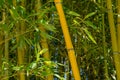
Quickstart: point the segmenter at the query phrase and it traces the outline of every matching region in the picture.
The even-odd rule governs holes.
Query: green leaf
[[[96,14],[98,12],[92,12],[88,14],[84,17],[84,20]]]
[[[56,29],[53,25],[49,24],[43,24],[43,27],[47,30],[55,32]]]
[[[75,19],[73,20],[74,24],[80,25],[80,23],[76,20]]]
[[[69,11],[67,14],[74,16],[81,16],[79,14],[73,11]]]
[[[96,30],[98,28],[90,21],[84,21],[84,22],[86,25],[91,27]]]
[[[32,62],[29,67],[31,69],[35,69],[37,67],[37,63],[36,62]]]
[[[61,80],[66,80],[64,78],[57,74],[55,74],[53,75],[57,77]]]
[[[12,0],[7,0],[9,5],[12,5]]]
[[[0,0],[0,7],[2,7],[4,3],[4,0]]]
[[[48,22],[42,19],[43,20],[39,20],[39,22],[44,26],[40,26],[43,27],[47,30],[55,32],[56,30],[56,29],[52,24],[48,24]]]
[[[11,69],[18,71],[22,69],[23,68],[24,68],[23,64],[22,66],[15,66]]]
[[[82,29],[84,30],[87,35],[91,40],[93,43],[98,44],[96,42],[89,31],[88,32],[87,28]]]
[[[23,17],[23,18],[27,17],[26,14],[26,10],[23,6],[19,6],[18,5],[17,10],[19,10],[19,15]]]
[[[43,31],[41,31],[40,36],[43,38],[52,39],[52,36],[51,36],[47,33]]]
[[[43,49],[37,54],[41,55],[49,50],[45,48]]]
[[[17,11],[15,10],[17,9],[9,9],[11,15],[14,20],[18,19],[19,17],[19,15]]]
[[[39,52],[37,54],[37,61],[36,59],[37,63],[40,59],[40,55],[41,55],[49,50],[45,48],[43,49]]]
[[[11,52],[17,48],[19,46],[17,44],[13,46],[10,51]]]

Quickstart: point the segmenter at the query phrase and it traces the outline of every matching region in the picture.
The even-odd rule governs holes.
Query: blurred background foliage
[[[35,8],[37,0],[0,0],[0,65],[0,80],[21,80],[18,74],[22,71],[24,71],[23,75],[25,76],[25,80],[47,80],[44,78],[50,75],[53,75],[53,80],[73,80],[73,78],[70,63],[68,57],[64,40],[64,37],[60,26],[59,19],[54,3],[52,0],[38,0],[41,4],[41,6],[37,6],[37,7],[40,11],[41,12],[36,12]],[[80,69],[81,76],[82,80],[109,80],[107,79],[106,78],[106,73],[105,69],[107,68],[108,71],[107,76],[110,80],[116,80],[116,72],[114,66],[113,58],[112,54],[111,43],[110,33],[108,21],[106,4],[106,0],[63,0],[62,5],[63,3],[63,7],[69,28],[70,32],[70,34],[75,51],[79,69]],[[116,0],[113,0],[112,7],[113,7],[114,15],[115,20],[116,18]],[[44,38],[47,40],[48,48],[42,48],[42,44],[40,44],[45,42],[40,41]],[[43,57],[44,53],[47,53],[45,52],[49,51],[50,56],[49,60]],[[19,64],[18,60],[21,55],[23,59],[21,64]],[[40,24],[44,29],[45,30],[41,30],[39,27]],[[41,18],[36,18],[39,16]],[[18,56],[19,51],[20,55]],[[105,63],[107,66],[106,68]],[[116,24],[116,19],[115,22]]]

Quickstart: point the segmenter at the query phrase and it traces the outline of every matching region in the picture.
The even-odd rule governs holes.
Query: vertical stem
[[[117,4],[117,15],[118,13],[117,20],[117,32],[118,44],[118,52],[120,53],[120,0],[116,0],[118,1]],[[119,55],[120,55],[120,54],[119,54]]]
[[[104,21],[105,17],[104,19],[104,13],[102,13],[102,20],[103,32],[102,31],[103,35],[103,47],[104,59],[104,72],[105,80],[109,80],[108,70],[107,61],[107,53],[108,55],[106,48],[106,39],[105,32],[105,28],[104,23],[105,25]],[[101,2],[102,4],[102,8],[103,6],[103,2],[105,1],[102,0]]]
[[[75,52],[73,48],[73,47],[70,36],[67,24],[64,13],[61,2],[60,0],[54,0],[56,6],[60,19],[60,21],[62,29],[64,36],[67,49],[69,58],[71,65],[73,73],[75,80],[81,80],[81,79],[80,75],[79,70],[76,59]]]
[[[3,46],[2,48],[3,44],[1,43],[0,46],[0,65],[1,63],[0,68],[0,80],[2,79],[2,72],[3,74],[2,69],[2,57],[3,53],[2,55],[3,51]],[[0,21],[0,24],[4,24],[5,22],[5,12],[3,11],[2,17],[2,21]],[[1,32],[0,30],[0,42],[2,42],[3,42],[3,35],[4,35],[2,30]]]
[[[18,65],[20,66],[24,64],[24,52],[25,54],[24,49],[24,44],[21,44],[21,40],[23,40],[19,38],[22,36],[16,38],[18,46],[17,48],[17,52],[18,56],[17,54],[18,58]],[[17,30],[16,34],[19,35],[17,34],[22,34],[23,30],[24,32],[24,26],[25,28],[24,24],[25,23],[21,21],[21,25],[20,26],[20,22],[17,21],[17,23],[15,25],[17,29],[15,30]],[[18,72],[18,73],[19,78],[18,76],[19,80],[25,80],[25,77],[23,69],[22,71]],[[13,0],[13,5],[16,9],[16,0]],[[21,4],[22,2],[22,7],[24,4],[24,0],[22,0]]]
[[[42,38],[40,42],[41,42],[42,49],[46,48],[49,49],[46,37],[45,37],[41,35],[40,35]],[[40,10],[41,5],[42,5],[40,0],[36,0],[36,2],[35,9],[37,13],[38,13],[42,12]],[[49,50],[44,54],[44,58],[48,60],[50,60]],[[46,32],[44,28],[40,23],[39,26],[40,31],[45,32]],[[50,75],[46,77],[46,80],[53,80],[53,76],[51,75]],[[41,16],[39,15],[36,17],[39,19],[41,19]],[[49,71],[48,70],[48,72],[49,72]]]
[[[6,62],[5,66],[7,70],[5,72],[5,78],[6,76],[5,80],[9,80],[9,75],[8,70],[9,68],[8,67],[8,63],[9,59],[8,61],[9,57],[9,42],[7,41],[8,37],[8,32],[5,32],[5,56]]]
[[[115,65],[117,76],[117,80],[120,80],[120,75],[119,77],[120,73],[120,64],[119,60],[120,56],[119,58],[118,45],[116,35],[116,33],[114,21],[112,8],[112,4],[111,0],[107,0],[107,5],[108,13],[108,17],[109,21],[108,19],[109,23],[110,29],[112,44],[113,54]]]
[[[104,72],[105,80],[109,80],[108,70],[107,61],[107,56],[106,43],[105,31],[104,20],[104,14],[102,14],[102,20],[103,32],[103,47],[104,59],[104,68],[105,74]]]
[[[9,57],[9,42],[7,41],[8,37],[8,31],[4,31],[5,37],[4,35],[5,39],[5,47],[4,51],[5,49],[4,53],[5,57],[4,55],[6,61],[5,68],[6,68],[4,76],[5,76],[5,80],[9,80],[9,75],[8,70],[9,68],[8,67],[8,63],[9,59],[8,61]],[[3,12],[3,19],[5,20],[3,24],[5,24],[6,19],[6,15],[4,10]]]

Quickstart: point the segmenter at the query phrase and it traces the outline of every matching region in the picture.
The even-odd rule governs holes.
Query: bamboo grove
[[[0,0],[0,80],[74,80],[120,80],[120,0]]]

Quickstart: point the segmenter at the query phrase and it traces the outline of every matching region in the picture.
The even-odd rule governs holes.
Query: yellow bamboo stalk
[[[116,0],[118,1],[117,4],[117,15],[118,13],[117,20],[117,32],[118,44],[118,51],[120,54],[120,0]]]
[[[42,47],[42,49],[46,49],[44,48],[49,49],[47,41],[47,40],[44,36],[40,35],[42,38],[40,42]],[[36,4],[35,7],[36,5],[35,9],[37,13],[41,12],[40,9],[41,5],[42,5],[40,0],[36,0]],[[45,53],[44,52],[44,57],[45,59],[50,60],[49,50]],[[44,28],[41,24],[39,24],[39,28],[42,32],[46,32]],[[50,75],[46,77],[46,80],[53,80],[53,75]],[[39,19],[41,19],[41,16],[39,15],[36,17]]]
[[[117,40],[118,40],[119,63],[120,62],[120,0],[117,0],[117,14],[119,15],[117,16]],[[120,72],[118,73],[118,76],[117,75],[118,79],[120,79]],[[120,64],[120,63],[119,64]]]
[[[113,54],[115,65],[117,76],[117,80],[120,80],[120,65],[119,58],[118,45],[116,35],[116,33],[114,21],[112,8],[112,4],[111,0],[107,0],[107,5],[108,13],[108,17],[109,21],[108,19],[109,23],[110,29],[112,44]]]
[[[56,6],[60,19],[60,21],[61,25],[65,40],[66,46],[68,53],[69,58],[71,65],[73,73],[75,80],[81,80],[81,79],[78,67],[76,59],[75,52],[73,48],[73,47],[70,36],[67,23],[65,17],[61,2],[60,0],[54,0]]]

